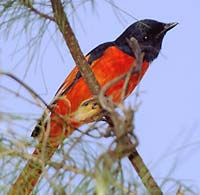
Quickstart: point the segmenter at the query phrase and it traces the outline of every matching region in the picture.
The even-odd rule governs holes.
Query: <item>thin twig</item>
[[[129,40],[130,39],[126,39],[129,45],[132,49],[133,52],[134,50],[135,60],[134,62],[133,62],[124,82],[124,84],[122,90],[121,100],[123,101],[126,96],[126,94],[129,82],[131,78],[132,75],[133,77],[133,74],[139,74],[138,81],[137,80],[138,84],[141,78],[141,74],[142,64],[144,56],[144,53],[141,52],[141,49],[139,45],[137,40],[133,37]]]
[[[33,7],[32,3],[28,0],[21,0],[20,2],[32,12],[38,15],[42,18],[47,19],[51,21],[55,21],[54,17],[53,16],[49,16],[48,14],[41,12],[35,8]]]
[[[4,90],[5,91],[7,91],[9,93],[19,97],[23,100],[28,102],[28,103],[32,104],[36,106],[37,106],[39,105],[35,102],[22,95],[11,89],[4,86],[0,85],[0,88]]]
[[[43,97],[41,97],[32,89],[24,82],[18,78],[14,75],[10,73],[6,72],[4,72],[0,71],[0,74],[8,77],[14,80],[22,86],[32,95],[34,99],[39,100],[39,102],[41,102],[45,107],[49,109],[50,112],[52,110],[48,104],[41,98]]]

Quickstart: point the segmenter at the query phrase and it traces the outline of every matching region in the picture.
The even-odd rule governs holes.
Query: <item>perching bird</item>
[[[136,39],[140,47],[141,51],[144,55],[141,70],[141,72],[134,72],[131,76],[125,96],[127,97],[135,88],[148,68],[150,63],[157,57],[161,49],[163,39],[167,31],[168,31],[177,25],[177,23],[164,23],[148,19],[138,21],[129,26],[116,40],[101,44],[87,54],[86,58],[95,76],[101,87],[130,70],[131,66],[135,61],[135,54],[128,41],[133,37]],[[40,145],[32,154],[36,157],[41,154],[41,146],[45,140],[46,145],[45,150],[45,161],[49,160],[62,142],[64,138],[68,137],[74,130],[82,124],[96,120],[95,119],[94,115],[101,111],[101,107],[97,105],[95,101],[91,100],[92,95],[85,81],[77,67],[75,67],[65,80],[57,92],[54,99],[49,107],[51,107],[51,112],[46,120],[45,113],[32,133],[33,138],[41,134]],[[37,183],[42,172],[42,166],[35,161],[29,160],[26,166],[14,185],[18,185],[27,181],[27,189],[23,189],[23,194],[29,193]],[[124,78],[112,85],[106,92],[106,96],[112,96],[112,100],[117,104],[121,99],[122,88],[124,84]]]

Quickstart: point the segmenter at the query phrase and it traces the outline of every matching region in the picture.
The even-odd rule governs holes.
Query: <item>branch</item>
[[[100,90],[100,87],[83,54],[82,53],[75,36],[73,32],[69,23],[63,7],[60,0],[51,0],[52,7],[54,15],[55,22],[61,32],[66,43],[75,62],[87,84],[91,92],[94,96],[98,95]],[[8,194],[11,195],[17,194],[21,192],[23,192],[23,194],[30,194],[42,172],[43,168],[40,164],[37,163],[32,161],[28,161],[27,165],[25,166],[17,180],[13,186],[12,185]],[[46,153],[50,156],[52,156],[55,151],[55,148],[49,148],[49,149]],[[63,138],[58,141],[62,143]],[[33,171],[34,175],[31,175]],[[33,180],[33,185],[32,183]]]
[[[143,183],[150,195],[161,195],[163,194],[161,190],[152,176],[150,172],[144,162],[137,150],[134,147],[134,150],[130,153],[128,157],[133,166],[141,179]],[[135,69],[131,70],[138,72],[139,76],[138,83],[141,78],[140,77],[141,70],[144,54],[145,53],[141,53],[141,50],[139,45],[137,41],[133,36],[130,40],[127,40],[129,45],[132,49],[134,53],[136,58],[135,65]],[[131,140],[128,140],[131,142],[128,144],[132,145]]]

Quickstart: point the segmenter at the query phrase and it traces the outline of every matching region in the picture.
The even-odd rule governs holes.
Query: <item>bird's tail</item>
[[[101,113],[101,109],[94,99],[89,99],[84,101],[74,113],[70,114],[67,119],[69,122],[65,122],[62,120],[67,118],[61,118],[56,115],[52,114],[51,117],[51,121],[45,125],[45,130],[41,137],[38,145],[30,157],[26,165],[21,172],[16,181],[11,188],[8,195],[29,195],[37,183],[44,169],[48,162],[66,137],[70,136],[74,131],[78,127],[83,124],[97,120],[97,116]]]

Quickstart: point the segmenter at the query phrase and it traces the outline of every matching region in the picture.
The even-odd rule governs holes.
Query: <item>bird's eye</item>
[[[144,36],[144,40],[148,40],[149,37],[148,36]]]

